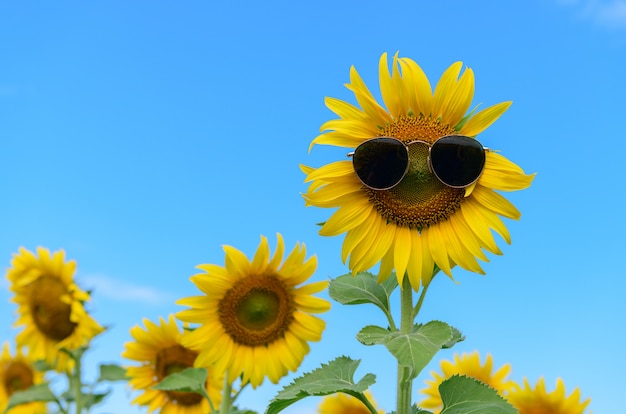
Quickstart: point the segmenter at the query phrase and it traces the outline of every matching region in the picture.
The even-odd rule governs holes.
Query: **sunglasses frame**
[[[406,142],[394,137],[381,136],[371,138],[359,144],[354,151],[349,152],[347,156],[353,158],[353,167],[354,165],[354,155],[357,149],[363,145],[369,142],[380,139],[389,139],[401,143],[407,152],[407,160],[409,153],[409,145],[416,143],[422,143],[427,145],[429,154],[427,160],[430,172],[443,184],[451,188],[463,189],[472,185],[478,181],[484,170],[485,164],[483,163],[481,170],[476,179],[469,183],[461,186],[451,185],[443,181],[435,171],[433,168],[430,154],[433,146],[437,144],[441,139],[451,137],[461,137],[470,139],[479,144],[485,154],[491,150],[487,147],[485,147],[477,140],[468,136],[456,134],[451,134],[439,138],[431,144],[422,140],[414,140]],[[382,191],[391,189],[398,185],[404,178],[408,172],[410,163],[408,161],[403,173],[399,180],[392,185],[384,188],[376,188],[371,186],[364,182],[358,174],[356,174],[358,179],[365,186],[370,189],[378,191]]]

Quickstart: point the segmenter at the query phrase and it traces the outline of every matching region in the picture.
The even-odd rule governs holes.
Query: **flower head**
[[[565,387],[561,378],[557,379],[555,391],[549,392],[546,391],[544,378],[542,377],[537,382],[534,389],[529,385],[528,379],[524,378],[524,385],[522,388],[516,384],[506,397],[509,402],[519,411],[519,414],[583,414],[587,405],[591,402],[589,398],[581,402],[581,391],[576,387],[571,395],[566,396]]]
[[[326,98],[326,105],[340,117],[322,124],[322,132],[311,143],[353,148],[375,137],[390,137],[405,144],[409,153],[404,177],[391,188],[374,190],[361,182],[350,159],[339,161],[318,168],[302,167],[310,186],[304,196],[307,205],[337,209],[321,228],[320,235],[331,236],[346,233],[342,251],[342,259],[354,273],[366,270],[380,262],[379,281],[386,279],[394,268],[400,283],[406,272],[414,289],[430,282],[436,265],[451,278],[451,268],[456,265],[474,272],[484,273],[476,259],[488,260],[484,251],[501,254],[493,236],[492,229],[510,244],[510,235],[500,216],[518,220],[520,212],[497,191],[510,191],[528,188],[534,175],[526,175],[521,168],[493,150],[485,151],[484,167],[476,182],[457,188],[443,183],[433,172],[429,160],[431,146],[444,136],[459,135],[474,139],[506,111],[511,102],[503,102],[477,112],[469,110],[474,95],[474,75],[471,69],[462,70],[462,62],[456,62],[447,69],[433,91],[422,69],[412,59],[394,57],[390,74],[386,54],[382,54],[379,66],[380,89],[386,109],[378,103],[355,69],[351,68],[348,89],[354,93],[358,106],[333,98]],[[442,167],[450,171],[455,170],[456,164]]]
[[[88,344],[92,338],[104,330],[87,312],[82,305],[90,299],[89,294],[83,291],[74,283],[73,278],[76,267],[75,261],[66,261],[63,249],[52,254],[49,250],[39,246],[36,255],[21,247],[19,253],[15,254],[7,273],[11,291],[15,294],[13,301],[18,304],[18,317],[15,326],[24,326],[24,330],[18,334],[16,340],[18,347],[26,346],[32,358],[45,360],[49,365],[60,371],[71,370],[74,362],[60,349],[75,350]]]
[[[370,414],[370,411],[363,402],[350,395],[342,393],[338,393],[325,397],[318,406],[318,414]],[[375,402],[369,390],[366,390],[364,394],[373,406],[376,407]],[[377,409],[378,414],[384,414],[384,410]]]
[[[267,239],[263,237],[251,262],[240,250],[225,245],[225,266],[203,264],[196,266],[204,272],[191,277],[192,282],[202,291],[203,295],[181,299],[178,303],[192,308],[178,312],[177,317],[186,322],[200,324],[198,328],[186,335],[182,343],[200,353],[196,362],[197,367],[213,365],[217,371],[223,372],[227,371],[231,382],[241,375],[244,383],[250,382],[254,388],[261,384],[266,376],[275,383],[289,371],[295,371],[309,350],[308,341],[319,341],[325,326],[324,321],[310,314],[325,312],[330,308],[329,302],[311,295],[326,289],[326,281],[299,286],[313,275],[317,264],[315,256],[305,260],[306,251],[304,245],[297,244],[282,265],[284,246],[282,235],[277,234],[278,242],[276,251],[271,259]]]
[[[14,392],[25,390],[34,385],[40,384],[43,380],[43,373],[35,370],[31,359],[25,355],[18,349],[15,356],[12,356],[9,349],[9,344],[5,342],[3,346],[2,354],[0,358],[0,412],[4,412],[8,404],[8,400]],[[43,414],[47,412],[45,403],[39,402],[32,402],[16,406],[9,411],[8,414]]]
[[[427,396],[419,405],[424,408],[435,410],[436,413],[440,412],[443,407],[442,400],[439,391],[439,387],[443,381],[455,375],[463,375],[478,380],[492,388],[502,395],[514,386],[514,382],[507,379],[511,369],[509,364],[504,365],[493,373],[493,360],[491,355],[487,354],[485,364],[481,364],[479,352],[475,351],[469,354],[464,353],[460,356],[457,354],[454,355],[454,361],[443,360],[441,363],[442,374],[431,371],[432,379],[426,381],[427,387],[419,391]]]
[[[135,390],[144,392],[132,401],[135,404],[148,407],[148,413],[158,410],[162,413],[177,414],[203,414],[210,411],[210,403],[199,394],[190,392],[172,391],[164,391],[151,388],[169,375],[194,366],[198,353],[182,345],[182,338],[189,333],[180,330],[173,315],[170,315],[167,321],[160,317],[158,325],[146,319],[143,320],[145,327],[135,326],[130,331],[134,341],[126,343],[122,357],[141,363],[139,366],[132,366],[127,368],[127,374],[130,378],[129,385]],[[221,392],[222,380],[213,369],[208,368],[206,390],[214,407],[218,407],[221,400]]]

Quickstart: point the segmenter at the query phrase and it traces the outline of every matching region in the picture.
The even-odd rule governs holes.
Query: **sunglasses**
[[[409,146],[417,143],[429,146],[428,164],[430,170],[442,184],[454,188],[464,188],[476,182],[484,170],[487,148],[483,147],[481,143],[471,137],[460,135],[449,135],[438,139],[432,145],[424,141],[417,140],[405,143],[398,139],[390,137],[379,137],[370,139],[362,143],[352,152],[348,154],[352,159],[354,169],[360,181],[367,187],[374,190],[388,190],[399,184],[409,171]]]

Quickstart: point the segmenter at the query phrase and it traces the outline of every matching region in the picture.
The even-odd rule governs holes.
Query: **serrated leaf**
[[[366,303],[370,303],[375,305],[387,313],[389,312],[389,302],[387,293],[384,287],[377,283],[376,277],[367,272],[361,272],[354,276],[348,274],[340,276],[335,279],[330,281],[328,290],[330,297],[341,304],[352,305]]]
[[[452,334],[449,326],[443,322],[437,321],[432,321],[424,325],[418,326],[414,332],[407,334],[403,334],[398,332],[394,332],[391,338],[385,344],[387,348],[396,358],[400,365],[407,366],[410,370],[409,374],[411,378],[415,378],[441,348],[446,343],[450,340]]]
[[[493,389],[475,379],[463,376],[455,375],[441,383],[439,390],[444,407],[440,414],[465,414],[470,413],[493,414],[516,414],[517,410],[506,401]]]
[[[126,369],[125,369],[118,365],[114,364],[100,364],[100,371],[98,381],[111,381],[109,382],[118,381],[126,381],[129,379],[127,375]]]
[[[368,325],[362,329],[356,336],[357,340],[363,344],[368,346],[373,345],[386,343],[390,339],[392,332],[387,329],[383,328],[379,326],[372,325]]]
[[[386,280],[381,283],[380,284],[386,292],[386,296],[389,298],[393,292],[398,286],[398,283],[395,271],[392,271],[390,275]]]
[[[33,402],[51,402],[57,399],[50,389],[47,383],[34,385],[27,389],[22,391],[15,391],[10,397],[5,412],[8,412],[12,408],[18,405]]]
[[[465,337],[457,328],[450,326],[452,338],[441,347],[444,349],[452,348],[455,344],[463,341],[466,339]]]
[[[170,374],[159,383],[153,387],[154,389],[168,391],[177,391],[198,393],[208,400],[209,398],[205,386],[206,380],[208,373],[205,368],[188,368],[180,372],[171,374]]]
[[[375,382],[375,376],[372,374],[367,374],[359,381],[355,384],[353,376],[361,360],[353,360],[348,357],[342,356],[316,369],[297,378],[290,384],[283,388],[270,403],[265,414],[275,414],[292,404],[308,396],[323,396],[333,394],[338,392],[355,393],[362,393],[371,385]]]

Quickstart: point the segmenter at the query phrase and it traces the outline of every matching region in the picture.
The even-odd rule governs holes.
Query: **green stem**
[[[411,406],[412,378],[410,377],[409,368],[398,364],[398,370],[397,382],[398,389],[396,414],[409,414]],[[413,308],[412,295],[413,291],[409,281],[408,275],[405,274],[401,288],[401,317],[400,334],[411,334],[413,327]]]
[[[427,291],[430,284],[423,286],[420,296],[416,305],[414,309],[413,310],[412,315],[413,321],[416,318],[420,310]]]
[[[361,401],[367,407],[371,414],[378,414],[378,410],[376,408],[368,399],[363,393],[357,393],[351,394],[353,393],[348,393],[348,394],[353,396]]]
[[[76,414],[82,414],[83,406],[82,383],[81,372],[82,368],[81,364],[82,352],[76,352],[75,354],[74,361],[75,365],[74,370],[70,378],[70,386],[74,395],[75,405],[75,410]]]
[[[228,378],[228,371],[226,371],[224,375],[224,380],[222,392],[222,399],[219,412],[221,414],[229,414],[232,407],[231,390],[232,390],[231,385]]]

